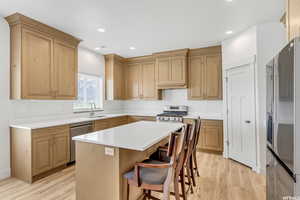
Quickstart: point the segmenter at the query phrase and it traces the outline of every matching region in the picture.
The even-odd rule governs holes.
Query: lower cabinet
[[[20,179],[27,182],[31,183],[35,180],[39,179],[45,173],[49,174],[56,169],[64,166],[69,162],[70,158],[69,129],[69,125],[55,127],[29,130],[30,129],[25,129],[11,128],[11,160],[12,176]]]
[[[223,122],[220,120],[202,120],[201,123],[202,121],[200,132],[200,136],[198,145],[198,149],[206,151],[223,152]]]
[[[94,123],[94,131],[98,131],[110,128],[117,127],[115,126],[120,126],[128,123],[128,117],[126,116],[121,116],[123,117],[119,117],[104,119],[96,120]]]
[[[156,121],[156,117],[146,116],[128,116],[128,123],[132,123],[140,121]]]
[[[47,136],[36,137],[38,138],[33,138],[32,143],[32,152],[33,160],[32,167],[33,175],[36,175],[49,170],[52,169],[53,164],[52,166],[53,161],[52,157],[53,153],[53,149],[52,145],[53,137],[51,136],[45,135]]]
[[[70,150],[69,138],[69,134],[55,134],[53,140],[53,167],[55,168],[65,164],[66,163],[68,163],[70,159],[70,155],[69,148]]]

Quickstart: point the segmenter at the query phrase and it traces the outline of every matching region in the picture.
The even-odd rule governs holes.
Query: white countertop
[[[167,137],[172,133],[180,129],[184,124],[180,123],[156,122],[145,121],[142,121],[124,125],[113,128],[95,132],[89,134],[78,136],[71,138],[74,140],[83,142],[103,145],[107,146],[127,149],[139,151],[144,151],[153,145],[159,142],[163,139]]]
[[[40,122],[24,123],[14,123],[10,124],[10,127],[14,128],[29,129],[35,129],[44,128],[63,125],[72,124],[81,122],[92,121],[96,120],[105,119],[123,116],[129,115],[136,116],[151,116],[155,117],[158,113],[131,113],[111,114],[103,114],[99,113],[96,115],[102,115],[105,117],[94,117],[96,118],[82,117],[72,118],[56,120],[52,120]],[[221,120],[223,119],[222,114],[207,114],[197,113],[193,113],[183,117],[186,118],[196,119],[200,117],[202,119]]]

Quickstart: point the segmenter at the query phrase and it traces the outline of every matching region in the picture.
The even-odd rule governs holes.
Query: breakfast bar
[[[132,168],[136,162],[140,162],[148,158],[160,146],[166,144],[171,133],[179,130],[183,127],[183,123],[153,122],[142,121],[133,123],[84,135],[78,136],[73,138],[76,142],[76,200],[97,200],[101,199],[106,200],[125,200],[126,190],[126,184],[123,180],[123,174]],[[130,199],[136,199],[141,195],[141,191],[137,188],[130,188]]]

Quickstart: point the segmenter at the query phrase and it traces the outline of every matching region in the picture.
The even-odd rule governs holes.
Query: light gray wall
[[[282,24],[278,22],[274,22],[272,23],[267,23],[255,26],[229,39],[222,42],[222,49],[223,69],[225,74],[225,70],[236,65],[252,59],[256,56],[256,100],[257,140],[257,148],[258,170],[265,174],[266,156],[266,129],[265,125],[266,97],[266,79],[265,66],[281,49],[286,43],[286,32]],[[226,106],[224,103],[224,110],[226,110]]]
[[[9,33],[9,29],[8,25],[4,19],[0,16],[0,75],[0,108],[1,112],[0,119],[0,179],[7,178],[10,174],[10,156],[9,137],[9,117],[10,113],[9,96],[9,72],[10,74],[9,67],[10,63],[9,58],[10,38]]]
[[[277,21],[273,23],[269,23],[260,25],[257,28],[257,95],[258,109],[257,107],[259,142],[259,146],[260,164],[262,173],[265,173],[266,159],[266,65],[275,55],[279,53],[282,48],[287,44],[287,38],[286,31],[283,25]]]

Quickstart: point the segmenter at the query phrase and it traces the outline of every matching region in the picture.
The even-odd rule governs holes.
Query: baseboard
[[[0,180],[6,179],[7,178],[11,176],[11,172],[10,168],[6,168],[8,169],[0,169]]]

